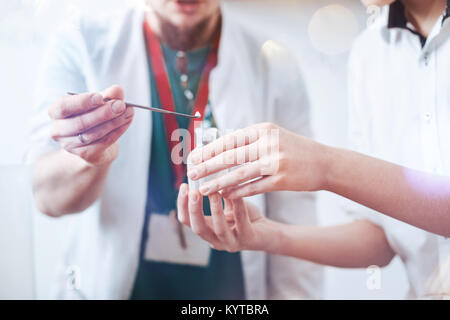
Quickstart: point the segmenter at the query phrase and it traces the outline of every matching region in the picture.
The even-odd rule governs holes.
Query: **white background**
[[[46,298],[55,265],[61,252],[66,226],[64,219],[50,219],[36,212],[32,205],[31,184],[31,168],[22,165],[23,152],[26,148],[29,115],[33,102],[33,91],[37,67],[47,39],[60,22],[77,13],[89,12],[93,14],[136,1],[112,0],[85,1],[26,0],[0,1],[0,95],[1,99],[0,138],[0,299],[31,298]],[[317,139],[323,142],[338,146],[346,146],[346,67],[351,41],[365,26],[368,16],[358,0],[326,0],[256,1],[228,1],[227,8],[231,14],[238,15],[262,40],[271,40],[285,46],[294,52],[303,71],[312,105],[312,120]],[[369,290],[366,285],[369,274],[364,270],[347,270],[327,268],[326,275],[325,299],[402,299],[407,292],[407,282],[401,262],[396,258],[381,274],[381,290]],[[349,221],[339,207],[339,197],[326,193],[319,193],[319,212],[321,223],[327,225]]]

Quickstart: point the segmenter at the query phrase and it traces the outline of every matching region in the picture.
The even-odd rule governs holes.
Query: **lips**
[[[201,3],[201,1],[197,0],[176,0],[176,2],[175,2],[177,6],[179,11],[185,14],[189,14],[190,15],[196,13]]]
[[[201,1],[195,0],[178,0],[176,1],[180,4],[197,4]]]

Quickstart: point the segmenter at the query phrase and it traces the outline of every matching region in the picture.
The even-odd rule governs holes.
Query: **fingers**
[[[189,195],[188,208],[191,227],[194,233],[198,235],[203,239],[212,244],[216,243],[217,239],[214,234],[214,233],[207,223],[205,217],[203,213],[203,203],[201,194],[196,190],[189,190]]]
[[[193,150],[189,156],[189,161],[195,165],[200,164],[200,163],[213,158],[219,155],[225,151],[230,150],[244,146],[252,143],[258,140],[258,126],[253,126],[248,128],[238,130],[232,133],[227,134],[220,138],[216,140],[197,150]]]
[[[94,143],[101,139],[116,129],[132,121],[134,114],[134,108],[127,108],[127,110],[120,116],[112,120],[108,121],[93,128],[83,133],[82,134],[83,143],[78,136],[66,137],[60,137],[56,139],[61,145],[64,149],[68,150],[80,147]]]
[[[51,137],[56,140],[60,137],[75,136],[108,121],[118,117],[124,113],[126,109],[125,104],[120,100],[111,100],[105,104],[92,110],[92,111],[73,117],[62,119],[57,119],[53,121],[51,131]]]
[[[193,180],[197,180],[204,177],[221,171],[225,169],[229,168],[249,162],[252,162],[258,160],[258,144],[254,143],[238,147],[235,149],[228,150],[220,154],[213,158],[207,160],[202,163],[191,168],[187,173],[189,178]]]
[[[218,250],[226,250],[231,252],[235,252],[243,248],[253,236],[253,232],[249,216],[246,205],[242,199],[230,200],[225,198],[225,209],[223,208],[222,197],[217,193],[213,194],[209,196],[211,212],[211,217],[204,217],[203,213],[200,193],[196,190],[189,190],[189,200],[187,194],[188,187],[184,184],[180,189],[180,193],[178,199],[178,212],[180,221],[188,226],[187,220],[189,219],[192,230],[203,239],[210,243],[212,247]],[[185,214],[188,210],[189,217]],[[211,218],[209,221],[205,218]]]
[[[81,147],[68,150],[71,153],[77,155],[88,162],[93,164],[102,162],[102,157],[108,156],[104,152],[112,145],[123,135],[130,125],[131,121],[126,124],[119,127],[111,132],[101,139],[94,143],[89,145],[85,145]]]
[[[131,108],[127,108],[123,101],[124,95],[122,88],[116,85],[105,90],[102,94],[98,93],[85,93],[74,95],[69,95],[62,98],[49,108],[48,112],[52,122],[50,133],[52,139],[60,143],[63,149],[82,158],[93,165],[103,164],[112,161],[117,157],[118,151],[118,146],[116,142],[120,137],[127,130],[131,123],[134,115],[134,110]]]
[[[189,213],[188,203],[189,199],[188,196],[189,188],[187,184],[181,184],[177,200],[177,208],[178,220],[183,224],[189,227],[191,226],[190,222]]]
[[[75,95],[68,95],[61,98],[49,108],[48,113],[51,119],[54,120],[69,118],[89,112],[96,108],[105,105],[106,99],[113,100],[123,100],[124,96],[122,88],[118,85],[114,85],[100,93],[83,93]]]
[[[228,198],[223,198],[224,202],[224,216],[228,223],[233,223],[234,225],[234,217],[232,209],[232,200],[231,200]]]
[[[104,90],[102,93],[105,99],[111,99],[124,100],[124,92],[122,88],[118,85],[114,85]]]
[[[274,188],[275,182],[275,176],[266,176],[259,179],[240,186],[228,188],[222,191],[222,196],[233,200],[235,199],[253,196],[259,194],[273,191],[277,190]]]
[[[244,238],[250,234],[252,229],[251,228],[250,220],[248,214],[248,212],[243,199],[241,198],[237,198],[239,199],[232,200],[231,203],[231,210],[235,220],[236,229],[238,234],[240,238]]]
[[[222,198],[217,192],[209,197],[211,210],[211,213],[215,235],[221,243],[221,246],[223,246],[229,250],[233,250],[235,246],[235,242],[231,231],[229,226],[224,214],[222,202]]]
[[[212,180],[204,183],[200,186],[200,192],[204,195],[208,195],[219,191],[225,188],[239,185],[261,176],[261,172],[260,165],[259,161],[247,164],[236,169]]]
[[[63,119],[75,115],[87,112],[99,106],[104,104],[104,101],[102,95],[98,93],[85,93],[77,95],[69,96],[65,96],[61,98],[55,103],[50,107],[48,113],[51,119]]]

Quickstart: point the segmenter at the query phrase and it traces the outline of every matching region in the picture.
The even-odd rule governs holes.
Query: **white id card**
[[[208,266],[211,250],[209,244],[191,231],[191,229],[183,225],[177,225],[177,222],[173,216],[161,214],[151,214],[150,220],[148,224],[148,238],[146,244],[144,256],[145,260],[178,264],[199,266],[204,267]],[[183,239],[184,245],[181,245],[179,228],[183,229]]]

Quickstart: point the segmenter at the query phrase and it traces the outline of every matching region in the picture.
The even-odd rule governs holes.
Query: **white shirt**
[[[76,297],[67,287],[67,270],[78,270],[81,281],[79,292],[82,296],[93,299],[127,299],[131,291],[139,261],[139,251],[146,203],[151,134],[151,114],[143,110],[136,110],[132,125],[120,139],[120,154],[111,166],[101,198],[85,212],[68,217],[72,224],[63,261],[58,272],[52,298]],[[79,92],[96,92],[115,84],[123,86],[126,101],[147,106],[151,97],[145,43],[142,30],[143,14],[140,10],[125,10],[111,16],[82,19],[60,33],[43,64],[31,145],[28,155],[30,162],[45,153],[60,149],[59,145],[51,141],[49,134],[50,120],[47,114],[49,105],[68,91]],[[296,60],[287,50],[273,43],[261,44],[224,9],[222,34],[219,52],[219,64],[210,75],[210,101],[219,130],[234,130],[264,121],[271,121],[303,135],[310,135],[308,100]],[[322,268],[309,262],[257,252],[243,252],[242,257],[247,297],[251,299],[308,299],[321,297]],[[265,215],[282,222],[313,225],[317,223],[314,195],[282,192],[257,196],[251,199]]]
[[[360,152],[415,169],[443,175],[450,175],[450,18],[443,20],[444,14],[436,23],[430,35],[422,48],[419,36],[404,28],[388,28],[389,7],[385,7],[378,20],[359,36],[355,43],[350,57],[349,88],[349,136],[351,147]],[[392,248],[401,258],[404,263],[410,284],[409,298],[438,294],[444,291],[450,294],[450,240],[440,236],[432,234],[357,205],[352,203],[349,211],[365,217],[383,227]],[[446,288],[436,289],[436,278],[442,286],[447,280]]]

